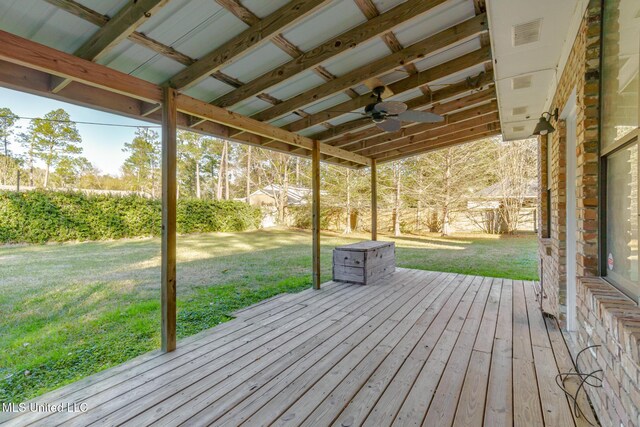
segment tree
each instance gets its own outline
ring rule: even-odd
[[[207,154],[212,152],[216,140],[196,133],[184,131],[178,132],[178,143],[179,171],[180,181],[189,189],[188,193],[199,199],[202,198],[202,174],[207,158]]]
[[[56,166],[62,160],[72,158],[81,153],[82,149],[79,145],[82,141],[74,122],[71,121],[68,113],[62,109],[57,109],[48,113],[42,118],[38,118],[31,120],[29,131],[31,135],[34,156],[44,161],[45,169],[44,187],[48,187],[50,172],[51,168]]]
[[[520,213],[527,195],[530,191],[532,183],[536,183],[537,171],[537,139],[528,139],[508,142],[496,141],[498,151],[497,156],[498,161],[496,173],[500,190],[501,204],[500,214],[504,227],[504,231],[508,233],[514,233],[518,228],[520,217]]]
[[[80,180],[83,176],[91,174],[98,174],[96,169],[87,158],[81,156],[76,158],[68,157],[62,158],[57,164],[55,171],[54,177],[60,187],[67,188],[79,187]]]
[[[2,163],[3,167],[2,180],[3,185],[7,183],[7,179],[11,170],[15,168],[11,168],[12,161],[9,150],[9,137],[13,132],[13,128],[19,117],[13,113],[10,109],[5,107],[6,108],[0,108],[0,138],[3,142],[4,148],[4,155]]]
[[[228,167],[229,145],[228,141],[224,140],[223,145],[219,168],[218,169],[218,174],[216,190],[216,200],[222,200],[223,196],[223,189],[224,191],[224,197],[226,201],[229,197],[229,176]]]
[[[155,197],[157,182],[156,176],[160,165],[160,142],[158,133],[148,128],[138,128],[132,141],[124,144],[123,151],[129,154],[122,168],[126,177],[133,180],[133,188],[137,191],[150,193],[151,197]]]
[[[339,166],[327,165],[323,165],[322,169],[322,181],[324,190],[327,194],[324,197],[324,204],[329,207],[335,207],[333,213],[337,218],[336,222],[343,223],[340,226],[344,234],[349,234],[357,227],[359,210],[363,208],[368,207],[370,202],[369,175],[368,170],[354,170]],[[325,209],[325,216],[330,213]],[[344,212],[344,218],[341,216]]]
[[[494,141],[488,140],[482,140],[476,142],[440,149],[415,158],[411,164],[414,168],[418,168],[424,175],[423,181],[429,182],[429,191],[419,191],[419,196],[425,206],[430,206],[434,217],[430,219],[430,230],[435,231],[440,231],[442,235],[448,235],[450,231],[450,224],[458,213],[466,209],[466,202],[473,189],[483,188],[495,182],[495,171]],[[414,187],[412,197],[416,198],[417,194]],[[416,175],[414,170],[411,175]]]

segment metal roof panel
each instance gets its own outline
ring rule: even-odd
[[[272,43],[269,42],[257,48],[252,49],[237,59],[231,64],[221,69],[221,71],[242,81],[247,82],[252,80],[271,70],[276,67],[289,61],[292,58]]]
[[[336,76],[341,76],[362,66],[389,55],[391,52],[384,42],[379,38],[375,38],[354,48],[334,57],[323,63],[323,67]]]
[[[407,21],[402,24],[394,32],[401,44],[406,47],[448,28],[458,23],[462,22],[475,16],[475,12],[472,0],[453,0],[445,3],[435,8],[429,13]]]
[[[97,27],[41,0],[12,0],[0,2],[0,29],[68,53],[72,53],[78,48],[96,31]]]
[[[267,1],[261,0],[243,0],[242,5],[251,11],[255,15],[261,19],[262,19],[271,14],[288,3],[288,0],[271,0]]]
[[[200,58],[220,46],[246,29],[247,25],[212,0],[173,0],[141,26],[139,30],[160,42],[173,47],[181,52],[194,58]]]
[[[328,40],[366,21],[366,19],[353,1],[346,1],[334,0],[327,7],[323,8],[316,13],[308,17],[291,28],[283,32],[284,37],[303,51],[308,51]]]

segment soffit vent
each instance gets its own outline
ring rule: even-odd
[[[514,90],[530,88],[532,85],[532,75],[524,75],[526,76],[521,76],[512,78],[512,89]]]
[[[540,37],[540,33],[542,18],[536,20],[521,24],[513,26],[513,46],[516,47],[532,43],[539,41]]]
[[[516,107],[512,109],[512,115],[516,116],[519,115],[523,115],[527,113],[528,107],[526,106],[522,106],[520,107]]]
[[[525,129],[525,127],[523,126],[513,126],[512,129],[513,132],[523,132]]]

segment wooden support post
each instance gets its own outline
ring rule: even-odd
[[[372,158],[371,165],[371,240],[376,241],[377,239],[377,177],[376,160]]]
[[[313,268],[312,277],[313,288],[319,290],[320,288],[320,143],[314,139],[312,153],[312,259]]]
[[[166,86],[163,90],[162,119],[162,232],[161,255],[161,304],[162,316],[161,325],[162,331],[161,344],[163,352],[170,352],[176,349],[176,212],[177,190],[176,178],[177,132],[177,124],[176,91]]]

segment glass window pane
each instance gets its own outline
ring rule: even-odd
[[[640,3],[636,0],[607,0],[604,5],[603,78],[603,100],[602,104],[603,114],[603,134],[602,143],[603,147],[607,147],[636,128],[639,122],[639,102],[640,32]]]
[[[640,295],[640,288],[638,283],[638,147],[637,142],[616,152],[607,157],[607,275],[609,279],[628,293],[636,297]]]

